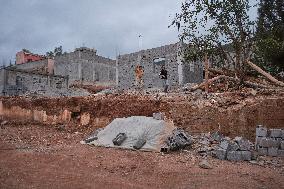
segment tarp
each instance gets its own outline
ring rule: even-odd
[[[89,144],[97,146],[112,147],[120,148],[133,149],[134,144],[140,139],[142,138],[146,140],[145,145],[139,150],[150,151],[160,151],[161,147],[164,143],[166,141],[167,137],[171,135],[173,130],[175,129],[173,121],[157,120],[151,117],[139,116],[132,116],[134,117],[122,118],[118,118],[113,121],[107,126],[102,130],[97,133],[97,139],[89,143]],[[120,146],[115,146],[112,141],[119,133],[125,133],[127,137]]]

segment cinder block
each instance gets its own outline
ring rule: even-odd
[[[282,136],[282,130],[280,129],[270,129],[270,137],[277,138],[281,138]]]
[[[260,141],[260,142],[259,146],[264,147],[271,148],[269,147],[279,148],[280,142],[281,141],[271,138],[262,138]]]
[[[250,142],[246,139],[245,139],[242,137],[236,137],[234,140],[236,141],[238,145],[240,150],[242,151],[246,151],[250,150]]]
[[[228,150],[229,146],[229,141],[225,140],[222,140],[219,146],[226,151]]]
[[[259,147],[257,150],[259,155],[264,156],[262,155],[267,155],[268,153],[268,148]]]
[[[242,159],[242,160],[246,161],[250,161],[252,158],[252,153],[249,151],[241,151]]]
[[[242,152],[240,151],[231,151],[227,153],[227,159],[230,161],[241,161],[242,159]]]
[[[284,150],[278,150],[278,156],[280,157],[284,157]]]
[[[230,141],[229,144],[228,150],[231,151],[236,151],[240,149],[239,145],[235,142],[234,141]]]
[[[267,128],[266,128],[261,125],[259,125],[258,127],[257,125],[256,132],[256,136],[259,137],[266,137],[267,135]]]
[[[280,141],[280,149],[284,150],[284,141]]]
[[[226,159],[226,152],[227,154],[226,150],[225,150],[221,148],[217,148],[219,149],[215,150],[216,157],[219,159],[224,160]]]
[[[278,155],[278,148],[276,148],[270,147],[272,148],[268,148],[268,156],[273,156],[274,157]]]
[[[255,143],[257,147],[260,143],[260,141],[265,137],[256,137]]]

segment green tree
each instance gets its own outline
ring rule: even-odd
[[[187,49],[185,58],[189,60],[195,59],[199,59],[203,60],[203,58],[206,54],[212,57],[216,57],[221,63],[233,64],[237,74],[243,80],[244,72],[244,62],[251,57],[251,53],[253,45],[253,28],[254,22],[249,18],[248,13],[251,7],[248,0],[187,0],[182,4],[181,13],[177,14],[172,24],[176,26],[181,31],[180,35],[180,39],[185,42],[190,44],[189,48]]]
[[[257,31],[256,36],[256,45],[255,60],[258,64],[274,74],[284,69],[284,62],[283,64],[284,56],[284,0],[260,0],[260,5],[258,11]]]
[[[63,53],[62,46],[58,46],[60,47],[55,47],[54,51],[54,55],[57,56],[64,54]]]

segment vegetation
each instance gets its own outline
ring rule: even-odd
[[[250,20],[248,13],[251,7],[248,0],[191,0],[187,0],[182,5],[181,13],[176,15],[176,17],[172,24],[176,26],[181,31],[180,38],[181,40],[190,44],[191,45],[187,51],[185,58],[189,60],[204,59],[205,55],[216,59],[223,65],[229,65],[228,63],[233,64],[235,70],[239,78],[243,78],[245,66],[245,61],[251,58],[251,54],[253,46],[253,30],[254,22]],[[228,49],[228,48],[230,48],[230,53]]]
[[[270,72],[275,74],[281,72],[279,71],[284,71],[284,0],[261,0],[258,11],[257,31],[256,36],[256,49],[254,58],[256,63]]]

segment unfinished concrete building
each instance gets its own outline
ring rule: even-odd
[[[82,48],[78,48],[73,52],[64,54],[60,56],[56,56],[54,60],[54,74],[59,75],[65,76],[69,76],[70,84],[74,84],[78,83],[89,84],[111,85],[115,85],[116,77],[116,61],[114,60],[97,55],[97,50],[83,47]]]
[[[202,82],[203,78],[203,68],[201,62],[193,62],[189,63],[183,61],[183,49],[185,44],[181,43],[177,43],[173,44],[160,47],[141,51],[134,53],[124,55],[120,55],[117,60],[118,75],[117,82],[119,89],[130,89],[136,87],[135,74],[135,69],[137,65],[141,65],[144,70],[143,80],[144,84],[144,88],[159,88],[163,87],[163,82],[161,78],[160,80],[159,74],[162,66],[164,66],[168,72],[168,80],[170,88],[176,88],[183,85],[187,83],[197,83]]]

